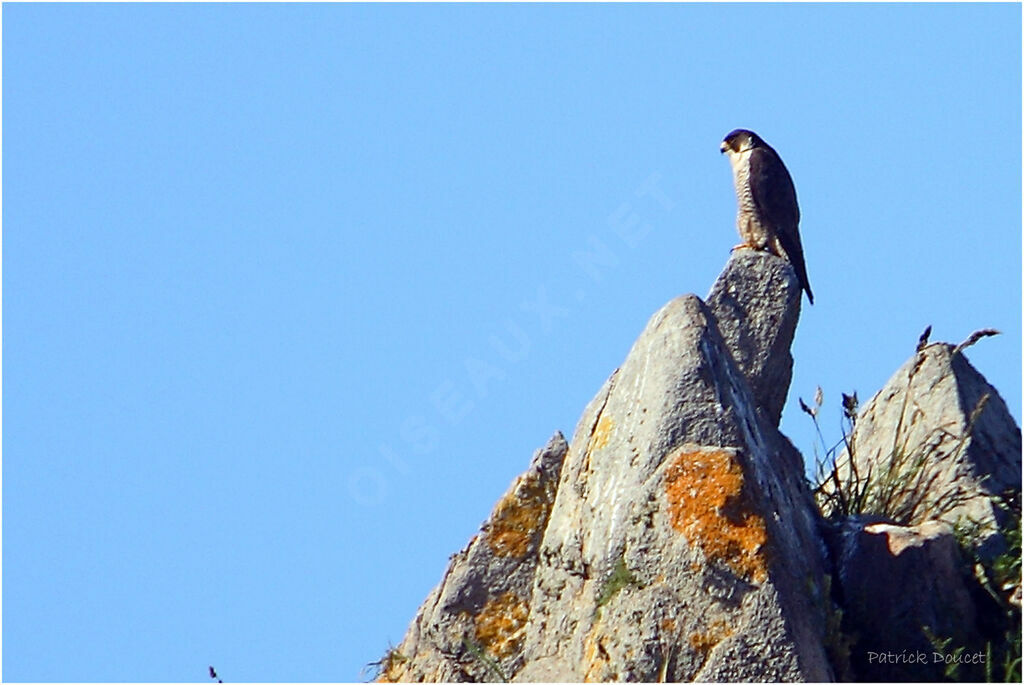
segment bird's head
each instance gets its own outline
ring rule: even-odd
[[[722,153],[733,154],[739,154],[747,151],[753,148],[764,144],[757,134],[751,131],[744,129],[735,129],[726,136],[721,144],[720,149]]]

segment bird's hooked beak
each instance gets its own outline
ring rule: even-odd
[[[724,140],[720,145],[720,153],[725,154],[729,148],[727,144]]]

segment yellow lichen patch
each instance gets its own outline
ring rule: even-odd
[[[400,682],[407,674],[407,666],[410,660],[409,658],[403,655],[396,649],[389,649],[388,653],[379,661],[372,664],[380,669],[374,682],[382,682],[389,683]]]
[[[497,505],[492,515],[486,534],[489,546],[496,555],[521,557],[527,554],[536,535],[547,520],[554,494],[554,486],[545,487],[541,484],[537,475],[532,473],[523,477]]]
[[[605,682],[609,680],[608,675],[611,660],[605,644],[607,638],[603,636],[595,636],[593,632],[587,638],[584,648],[584,669],[583,682]]]
[[[611,417],[605,414],[601,414],[592,432],[584,454],[581,471],[585,474],[590,474],[590,465],[591,453],[596,449],[601,449],[607,445],[614,427],[614,422]]]
[[[609,441],[611,433],[614,428],[614,421],[606,414],[602,414],[597,424],[594,429],[591,440],[591,449],[600,449],[607,445]]]
[[[476,641],[485,649],[499,659],[504,659],[514,654],[521,646],[529,613],[526,603],[511,592],[507,592],[488,601],[474,620]]]
[[[690,646],[700,655],[702,660],[706,659],[711,649],[733,633],[733,629],[728,626],[723,619],[715,622],[704,632],[696,632],[691,635],[689,639]]]
[[[377,677],[374,682],[389,683],[394,683],[401,682],[404,674],[405,669],[404,666],[393,665],[390,666]]]
[[[662,631],[668,633],[674,632],[676,629],[676,623],[675,619],[670,618],[666,618],[661,620],[660,626]]]
[[[754,511],[744,487],[743,471],[733,451],[722,449],[681,448],[674,457],[670,457],[665,483],[671,525],[685,536],[690,543],[700,549],[709,561],[724,563],[740,577],[762,583],[767,577],[764,549],[767,537],[764,519]]]

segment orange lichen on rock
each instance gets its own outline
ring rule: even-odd
[[[665,483],[671,525],[685,536],[690,543],[700,549],[709,561],[723,563],[744,579],[762,582],[768,577],[764,548],[767,539],[765,521],[754,509],[744,488],[743,472],[734,450],[682,447],[670,458]]]
[[[582,466],[582,472],[589,475],[591,467],[590,465],[591,453],[596,449],[601,449],[607,445],[614,427],[614,421],[606,414],[601,414],[591,434],[585,450]]]
[[[614,428],[614,421],[606,414],[602,414],[593,432],[590,445],[590,449],[600,449],[607,445],[609,441],[611,433]]]
[[[733,629],[728,626],[724,621],[720,620],[715,622],[704,632],[697,632],[692,634],[689,639],[690,646],[700,655],[702,660],[706,659],[711,649],[733,633]]]
[[[518,651],[525,636],[524,632],[529,614],[527,603],[511,592],[507,592],[489,600],[474,620],[475,626],[475,638],[479,644],[497,658],[504,659]]]
[[[597,636],[593,631],[588,636],[584,648],[584,669],[583,682],[605,682],[609,681],[610,656],[605,645],[607,639],[604,635]]]
[[[528,553],[532,543],[547,520],[554,499],[555,483],[550,483],[546,486],[541,483],[538,475],[533,473],[523,476],[495,508],[487,528],[486,538],[490,548],[496,555],[521,557]]]

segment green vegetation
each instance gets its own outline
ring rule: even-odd
[[[464,637],[462,643],[465,648],[495,677],[497,682],[509,682],[509,678],[504,673],[498,661],[488,655],[483,648],[473,639],[469,637]]]
[[[983,560],[970,544],[973,538],[958,533],[961,550],[972,568],[975,587],[984,593],[977,604],[980,615],[978,623],[982,633],[970,644],[954,644],[952,638],[936,635],[926,626],[921,627],[936,651],[952,657],[945,667],[944,675],[949,681],[1021,682],[1021,613],[1020,602],[1021,580],[1021,510],[1019,495],[1015,497],[1001,496],[997,498],[1000,507],[1007,515],[1007,523],[999,529],[1006,543],[1006,550],[993,559]],[[959,657],[970,652],[983,653],[985,658],[979,663],[966,663]]]
[[[602,587],[596,602],[596,608],[599,609],[609,602],[620,590],[630,584],[637,585],[637,581],[635,577],[627,567],[623,556],[618,558],[612,571]]]
[[[1006,515],[1006,523],[999,529],[1006,544],[1006,550],[989,562],[982,559],[973,547],[961,545],[962,550],[972,561],[975,579],[991,601],[988,612],[994,635],[985,644],[987,655],[984,676],[985,681],[1021,682],[1021,521],[1021,500],[1019,492],[1014,496],[1000,496],[997,503]]]
[[[816,503],[825,519],[837,522],[853,516],[877,516],[898,525],[909,526],[944,517],[968,499],[965,491],[934,488],[941,472],[933,467],[940,455],[946,460],[959,458],[968,445],[978,419],[990,397],[985,393],[971,410],[963,430],[955,434],[940,426],[926,435],[915,435],[913,447],[906,425],[915,423],[922,409],[909,405],[913,379],[924,360],[922,353],[927,331],[918,347],[918,356],[910,370],[889,454],[868,465],[857,459],[856,429],[859,409],[856,393],[842,396],[841,440],[828,447],[818,422],[823,403],[823,392],[818,387],[812,407],[800,399],[800,407],[813,421],[820,443],[815,445],[815,480],[812,486]],[[979,554],[978,543],[993,531],[982,524],[961,519],[954,528],[969,585],[978,612],[977,633],[968,644],[954,644],[952,638],[933,634],[927,625],[921,628],[935,650],[949,657],[943,676],[951,681],[1021,682],[1021,501],[1019,492],[993,496],[990,501],[1002,511],[1004,522],[999,530],[1006,547],[997,557]],[[844,630],[842,610],[837,607],[827,617],[827,647],[838,676],[848,659],[853,638]],[[966,659],[971,655],[981,655],[985,658]]]
[[[842,682],[851,680],[851,669],[850,664],[851,650],[857,639],[843,629],[843,609],[832,600],[832,574],[825,574],[825,590],[824,594],[826,623],[824,645],[829,661],[832,665],[836,678]]]
[[[399,652],[397,648],[389,644],[386,652],[379,660],[368,663],[363,669],[363,674],[369,674],[368,682],[381,680],[390,681],[390,674],[396,666],[409,660],[408,658]]]
[[[818,387],[813,408],[799,399],[801,409],[810,416],[821,444],[814,446],[815,462],[814,498],[826,519],[841,519],[858,515],[877,515],[899,525],[915,525],[924,521],[939,519],[965,502],[969,493],[959,489],[944,489],[939,497],[934,486],[942,471],[932,467],[948,449],[948,441],[955,440],[950,459],[957,459],[967,447],[975,425],[989,398],[988,394],[983,395],[972,410],[964,429],[958,436],[939,425],[923,438],[915,435],[914,446],[908,446],[912,438],[904,428],[904,421],[911,423],[922,411],[917,407],[908,407],[913,381],[923,361],[920,351],[915,364],[910,368],[890,452],[862,472],[864,465],[858,461],[855,432],[859,405],[857,395],[842,394],[842,438],[829,448],[822,433],[818,417],[823,403],[823,392]]]

